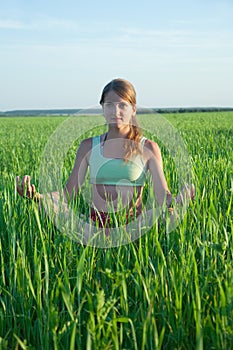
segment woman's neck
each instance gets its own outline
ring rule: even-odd
[[[130,129],[128,125],[127,125],[124,127],[120,128],[120,129],[113,126],[109,126],[109,128],[107,133],[107,137],[108,139],[115,138],[127,138],[127,136],[129,133]]]

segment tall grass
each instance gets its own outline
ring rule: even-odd
[[[136,242],[116,248],[104,249],[82,246],[59,232],[48,218],[38,211],[36,204],[24,200],[15,193],[15,175],[30,174],[37,185],[40,162],[45,143],[54,130],[65,118],[0,118],[0,268],[1,272],[0,289],[0,349],[197,349],[233,349],[233,222],[232,218],[233,182],[232,150],[233,113],[201,113],[196,114],[175,114],[166,116],[173,125],[178,128],[191,157],[196,188],[196,198],[178,227],[167,235],[162,228],[153,227]],[[173,176],[169,161],[163,159],[167,180]],[[67,165],[67,175],[72,165],[76,150],[71,150]]]

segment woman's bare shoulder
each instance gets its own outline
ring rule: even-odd
[[[154,141],[148,139],[145,141],[143,154],[144,158],[148,165],[155,162],[159,162],[158,163],[162,169],[163,167],[162,157],[159,145]]]
[[[88,137],[90,138],[83,139],[81,142],[77,151],[77,155],[81,156],[80,155],[84,156],[85,155],[90,154],[90,152],[92,148],[93,137]],[[100,140],[103,136],[104,135],[100,135]]]
[[[92,148],[92,137],[82,140],[77,150],[76,157],[76,159],[82,159],[86,157],[88,157],[89,159],[90,152]]]
[[[94,137],[88,137],[90,138],[83,139],[80,144],[80,147],[84,148],[82,149],[90,150],[92,148],[92,144],[93,140]],[[99,135],[97,136],[101,139],[99,140],[102,140],[105,134],[101,134],[103,135]]]
[[[86,149],[86,150],[90,150],[90,149],[92,146],[92,137],[85,139],[81,141],[79,148]]]
[[[146,139],[145,142],[145,148],[155,156],[157,157],[161,157],[161,151],[159,146],[156,142],[149,139]]]

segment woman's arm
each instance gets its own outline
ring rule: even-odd
[[[163,170],[163,165],[161,152],[159,146],[155,142],[148,140],[145,145],[146,147],[147,159],[148,169],[151,173],[154,190],[156,198],[160,207],[162,207],[166,202],[166,207],[169,209],[172,205],[172,195],[168,187],[166,179]],[[195,188],[193,184],[190,185],[186,184],[182,190],[174,199],[174,204],[182,207],[186,200],[193,200],[195,196]]]
[[[75,198],[83,183],[87,172],[87,170],[89,163],[90,154],[92,146],[92,139],[90,138],[82,141],[76,155],[75,163],[73,169],[65,186],[64,193],[65,197],[69,200],[74,196],[74,198]]]
[[[64,189],[64,194],[66,199],[71,199],[73,194],[75,197],[82,185],[85,178],[89,162],[89,158],[92,145],[92,139],[87,139],[82,141],[76,155],[75,164]],[[29,175],[25,175],[21,181],[19,176],[16,177],[16,187],[17,191],[20,196],[25,197],[29,199],[34,199],[35,201],[39,201],[43,198],[43,194],[37,192],[34,184],[31,185],[31,179]]]
[[[159,147],[157,143],[153,141],[149,140],[147,140],[145,144],[145,154],[147,162],[147,167],[151,175],[152,179],[153,186],[156,198],[159,205],[161,208],[165,202],[168,207],[171,205],[171,194],[169,189],[167,183],[163,170],[163,165],[161,152]]]

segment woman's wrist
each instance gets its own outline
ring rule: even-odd
[[[28,197],[30,196],[25,196],[24,194],[23,198],[28,200],[31,201],[31,200],[37,203],[39,203],[43,196],[38,192],[35,192],[32,196]]]
[[[42,198],[42,195],[38,192],[36,192],[33,197],[34,198],[32,198],[34,202],[39,203]]]

